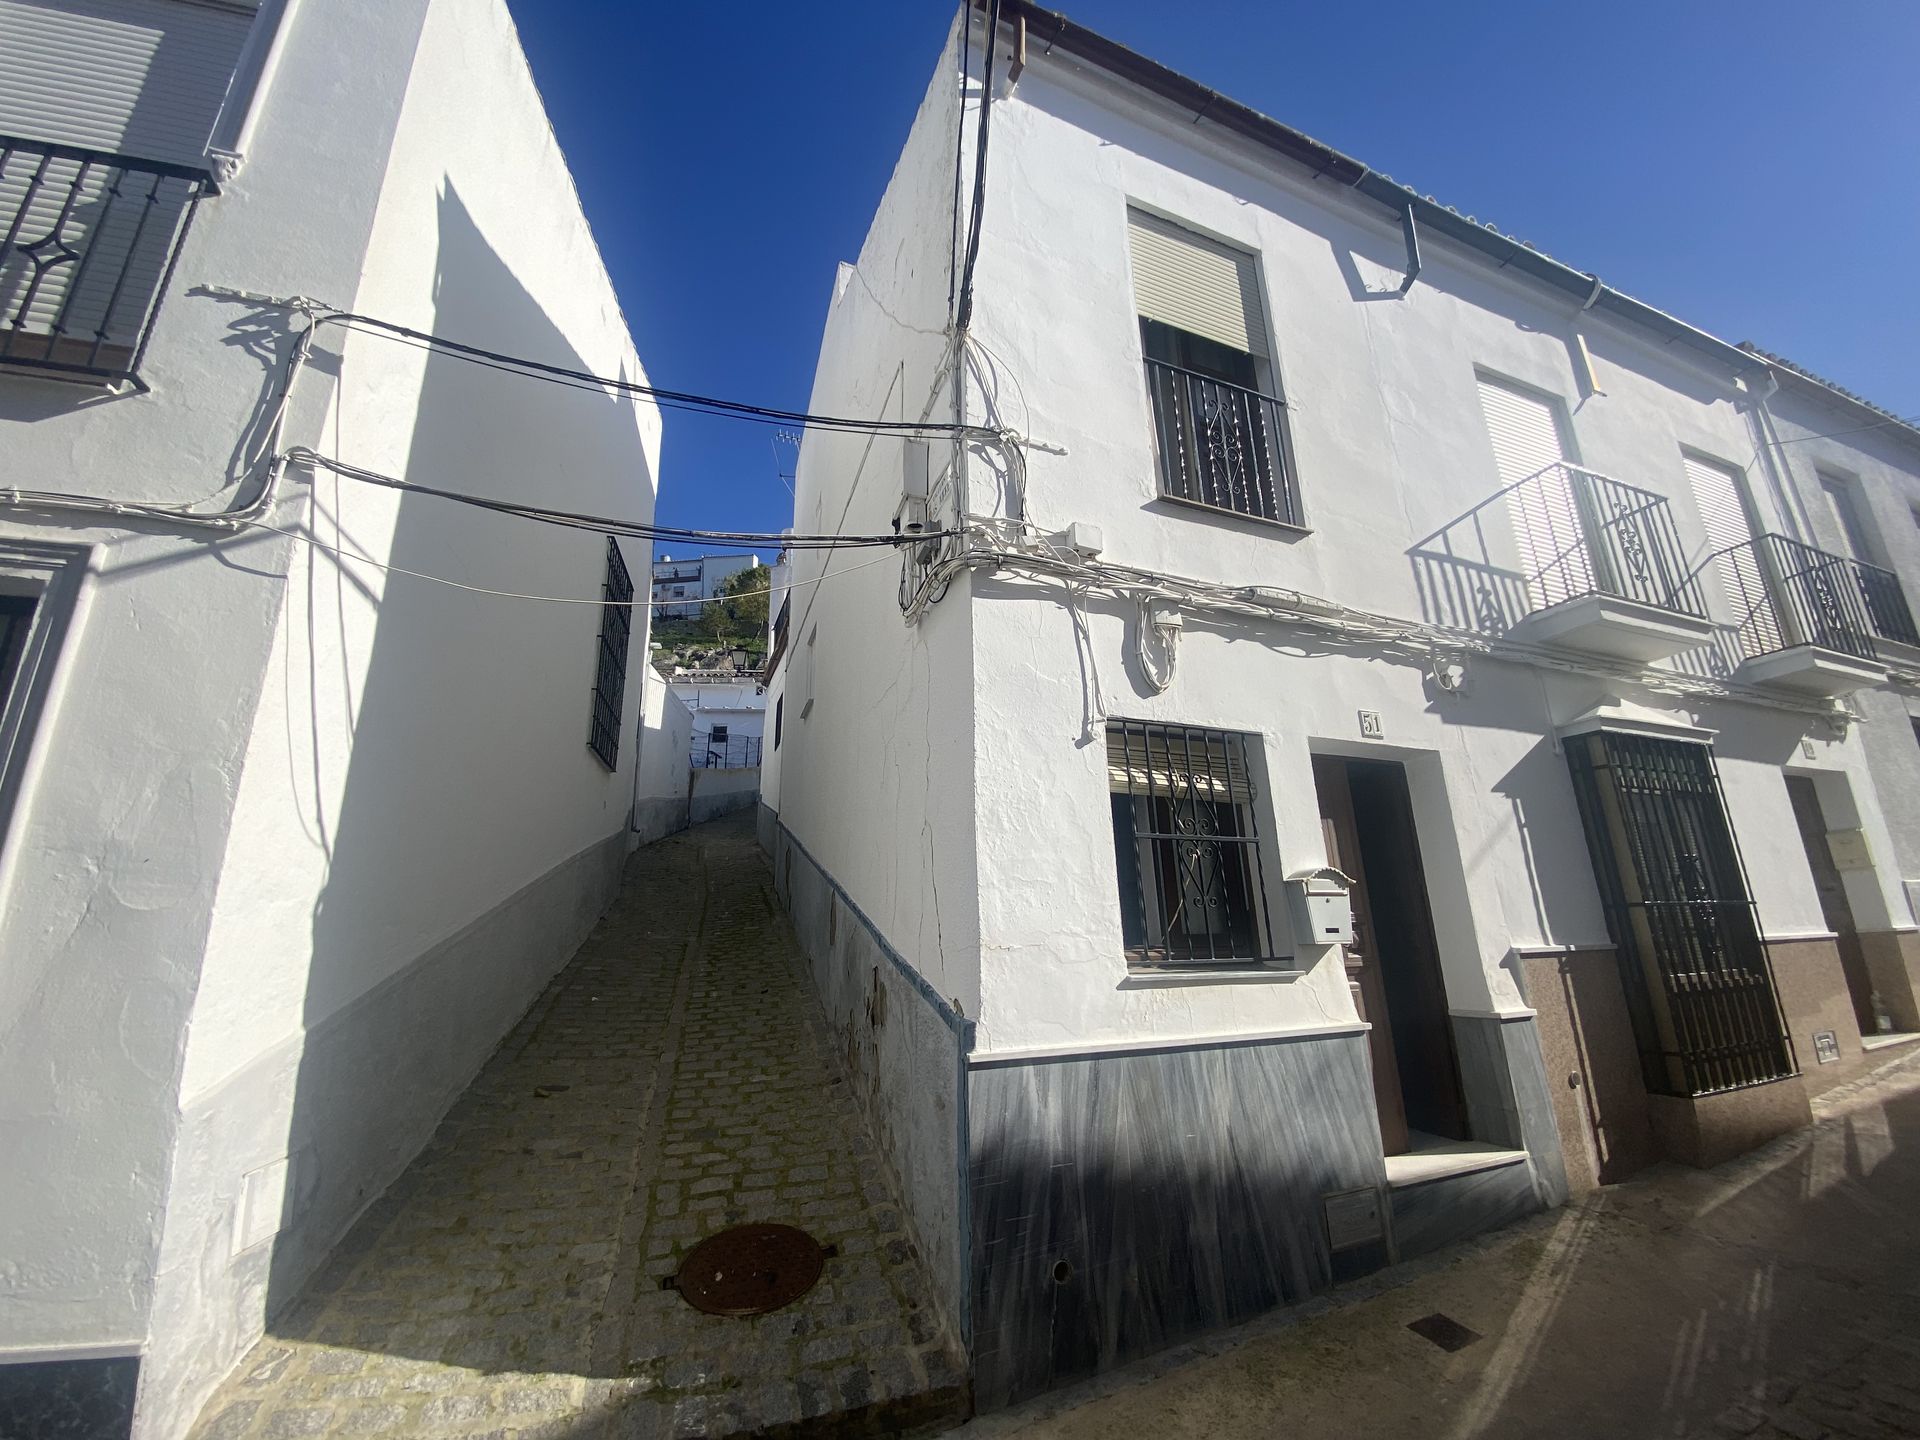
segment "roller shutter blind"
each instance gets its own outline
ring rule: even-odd
[[[254,5],[182,0],[0,0],[0,134],[169,162],[195,164],[201,160],[252,21]]]
[[[1238,737],[1227,733],[1163,727],[1141,723],[1113,722],[1107,730],[1107,753],[1110,789],[1117,793],[1173,795],[1189,793],[1211,800],[1243,802],[1251,799],[1251,784]]]
[[[1138,315],[1262,358],[1269,352],[1253,257],[1140,211],[1129,210],[1129,237]]]
[[[1742,476],[1735,469],[1691,455],[1683,455],[1683,466],[1706,532],[1708,554],[1718,554],[1714,564],[1734,620],[1745,626],[1755,605],[1766,593],[1758,557],[1748,542],[1754,538],[1744,501]]]
[[[1872,563],[1872,549],[1867,541],[1865,528],[1854,503],[1851,487],[1846,480],[1823,472],[1819,476],[1819,481],[1842,539],[1846,555],[1856,560]]]
[[[1567,460],[1556,406],[1549,399],[1480,377],[1479,394],[1502,485],[1508,488],[1507,505],[1521,565],[1528,582],[1530,604],[1538,608],[1590,590],[1589,564],[1571,486],[1564,471],[1540,475]]]

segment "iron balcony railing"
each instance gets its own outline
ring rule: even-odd
[[[1671,508],[1663,495],[1575,466],[1557,463],[1518,483],[1506,493],[1527,577],[1529,603],[1535,610],[1597,594],[1624,598],[1701,619],[1707,618],[1706,603],[1696,576],[1688,572]]]
[[[136,374],[164,292],[199,200],[215,187],[206,170],[0,135],[0,364],[107,379],[129,379]]]
[[[1879,639],[1920,648],[1920,636],[1898,578],[1892,571],[1854,559],[1849,562],[1873,632]]]
[[[693,769],[740,769],[758,767],[761,763],[762,737],[756,736],[733,737],[715,742],[709,736],[696,734],[693,739],[690,761]]]
[[[1145,362],[1159,452],[1161,492],[1168,497],[1277,523],[1297,525],[1303,520],[1287,458],[1282,402],[1273,397],[1165,362],[1150,359]]]
[[[1807,644],[1866,661],[1878,659],[1860,563],[1776,534],[1765,534],[1714,553],[1707,558],[1717,565],[1723,587],[1736,618],[1739,645],[1744,656],[1751,659]]]

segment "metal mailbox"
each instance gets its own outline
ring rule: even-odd
[[[1352,879],[1336,868],[1327,866],[1288,877],[1286,884],[1289,907],[1296,944],[1322,946],[1351,944],[1353,939],[1351,893]]]

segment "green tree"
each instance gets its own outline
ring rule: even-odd
[[[771,574],[767,565],[756,565],[736,573],[723,582],[720,597],[703,605],[701,617],[704,629],[716,640],[752,641],[755,649],[763,639],[768,622]]]

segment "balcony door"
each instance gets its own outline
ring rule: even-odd
[[[1526,591],[1524,611],[1534,611],[1595,590],[1585,538],[1570,480],[1564,468],[1571,458],[1571,447],[1559,405],[1554,398],[1481,375],[1479,379],[1479,396],[1514,537]]]
[[[1683,467],[1707,538],[1706,554],[1711,557],[1729,613],[1742,632],[1742,641],[1764,640],[1768,643],[1747,647],[1747,653],[1762,653],[1781,648],[1781,637],[1770,632],[1779,628],[1763,577],[1759,556],[1753,544],[1756,532],[1750,517],[1743,472],[1729,465],[1690,453],[1682,453]]]

